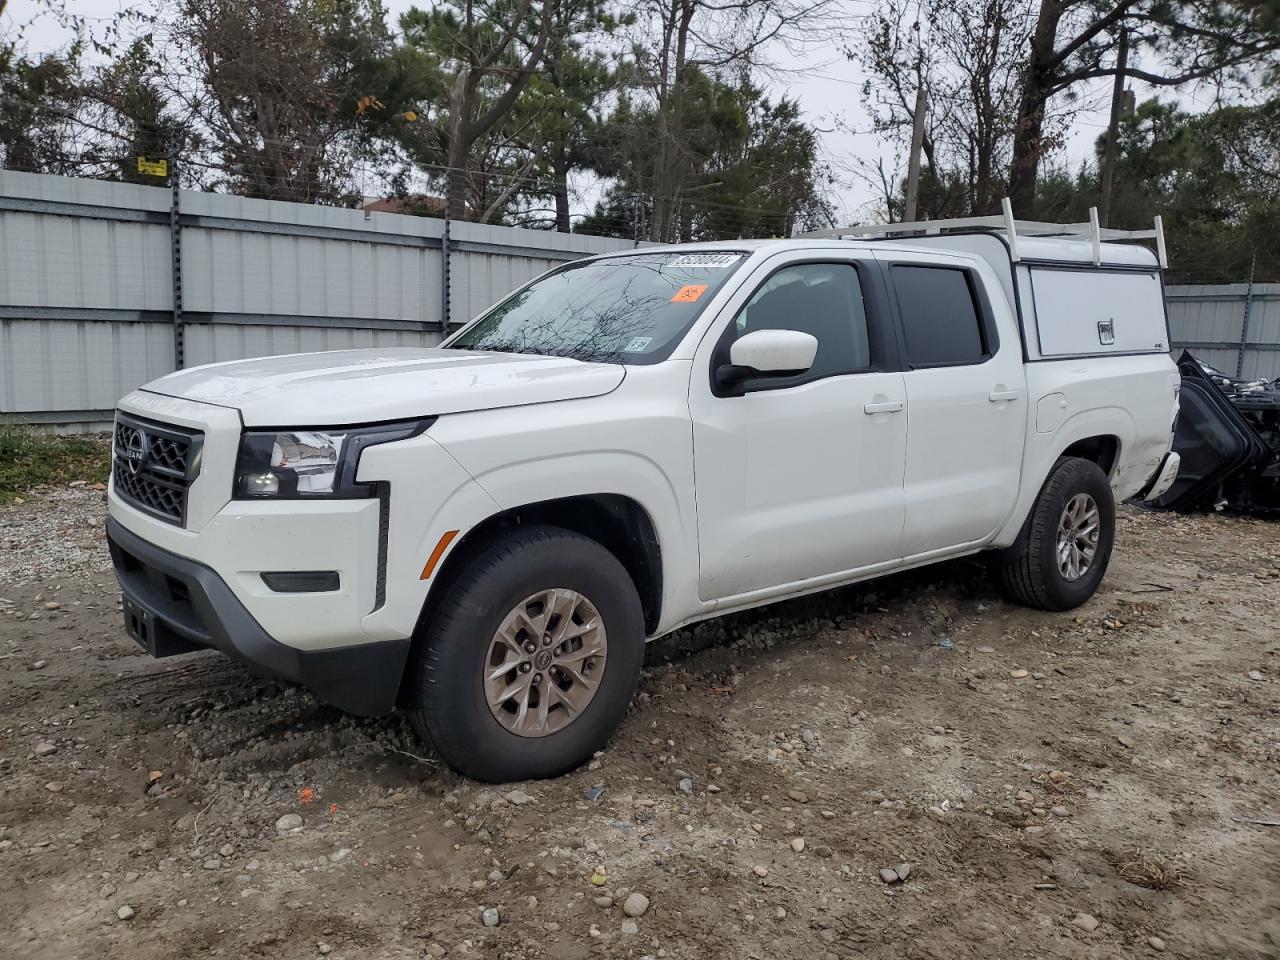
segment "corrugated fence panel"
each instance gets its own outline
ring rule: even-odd
[[[53,321],[43,320],[0,320],[0,411],[44,414],[110,410],[122,395],[172,370],[173,348],[172,327],[168,324],[139,322],[127,323],[92,321]]]
[[[0,410],[50,422],[91,422],[107,417],[121,395],[173,369],[171,193],[168,189],[0,171]],[[185,365],[283,353],[385,345],[430,346],[441,341],[443,220],[190,192],[180,196]],[[557,264],[597,253],[635,248],[629,241],[455,222],[450,243],[451,329],[455,329],[516,287]]]
[[[384,346],[426,347],[439,344],[441,337],[437,334],[337,327],[314,327],[201,324],[187,327],[187,348],[190,365],[283,354]]]
[[[1191,350],[1197,357],[1232,376],[1272,379],[1280,376],[1280,284],[1237,284],[1170,286],[1166,290],[1172,344],[1176,354],[1184,348]],[[1248,316],[1247,336],[1245,331],[1246,308]]]

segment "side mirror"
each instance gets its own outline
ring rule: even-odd
[[[738,388],[746,380],[754,376],[796,376],[812,368],[818,346],[817,338],[807,333],[783,329],[756,330],[735,340],[730,347],[730,363],[719,367],[716,372],[717,384],[726,389]]]

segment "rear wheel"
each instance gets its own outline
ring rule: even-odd
[[[1076,458],[1065,458],[1058,460],[1042,488],[1017,541],[997,557],[997,568],[1004,588],[1011,598],[1024,605],[1052,611],[1069,610],[1084,603],[1093,595],[1106,572],[1114,542],[1115,524],[1113,495],[1106,475],[1094,462]]]
[[[417,732],[431,742],[450,767],[477,779],[494,782],[552,777],[576,768],[605,743],[625,714],[640,674],[644,643],[643,613],[635,586],[619,561],[597,542],[557,527],[529,527],[497,542],[472,559],[448,587],[422,637],[414,666],[412,717]]]

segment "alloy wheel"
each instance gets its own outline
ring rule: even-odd
[[[607,636],[601,615],[583,594],[564,588],[553,588],[528,596],[510,611],[494,635],[484,662],[483,685],[488,706],[495,719],[510,732],[523,737],[540,738],[564,729],[586,710],[599,688],[607,660]]]
[[[1086,575],[1092,566],[1097,549],[1101,530],[1101,513],[1093,497],[1086,493],[1079,493],[1072,497],[1064,508],[1059,521],[1056,545],[1056,554],[1059,571],[1066,581],[1076,581]]]

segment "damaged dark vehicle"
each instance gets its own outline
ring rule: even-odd
[[[1177,361],[1181,378],[1180,410],[1176,426],[1173,450],[1182,457],[1178,478],[1167,492],[1149,504],[1158,508],[1184,511],[1231,510],[1280,516],[1280,380],[1241,380],[1227,375],[1199,361],[1186,350]]]

